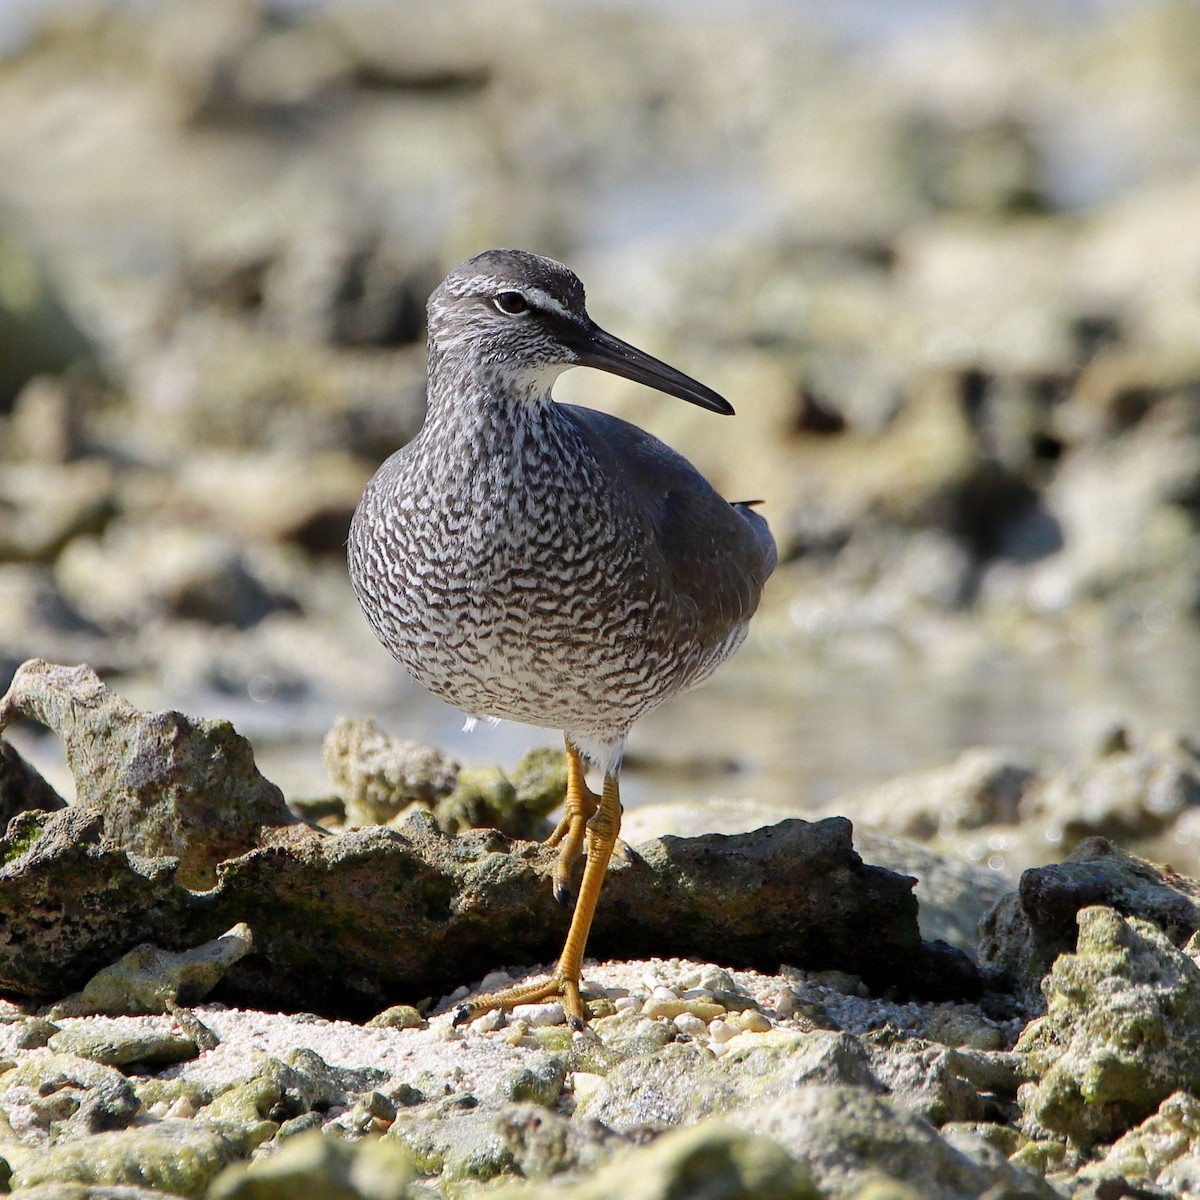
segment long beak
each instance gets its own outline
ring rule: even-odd
[[[727,400],[711,389],[665,363],[621,340],[592,324],[574,344],[577,364],[600,369],[629,379],[723,415],[734,415],[734,410]]]

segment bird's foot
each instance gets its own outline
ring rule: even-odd
[[[459,1007],[453,1018],[453,1026],[459,1026],[496,1009],[510,1010],[518,1005],[538,1003],[555,999],[561,999],[567,1024],[572,1030],[582,1032],[587,1028],[587,1018],[580,995],[579,979],[556,972],[546,979],[532,984],[524,984],[473,998]]]

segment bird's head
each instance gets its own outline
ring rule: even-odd
[[[605,332],[587,314],[583,285],[573,272],[557,261],[524,251],[491,250],[471,258],[452,271],[429,299],[428,316],[431,353],[436,360],[488,376],[512,397],[539,401],[548,398],[552,381],[571,366],[590,366],[616,374],[719,413],[732,414],[733,409],[719,394],[672,367]]]

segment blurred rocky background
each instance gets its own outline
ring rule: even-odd
[[[24,658],[89,663],[137,704],[231,719],[291,800],[328,792],[319,744],[337,715],[364,716],[466,762],[506,764],[556,736],[512,726],[461,734],[461,716],[425,697],[375,643],[350,594],[342,549],[350,515],[372,470],[421,425],[425,296],[453,264],[490,245],[521,246],[564,259],[581,274],[597,321],[723,391],[739,411],[730,422],[598,373],[570,372],[557,394],[634,418],[688,454],[728,496],[763,499],[784,558],[746,650],[706,687],[642,722],[632,737],[626,799],[690,802],[680,818],[714,827],[830,810],[948,845],[1008,876],[1097,832],[1152,849],[1193,873],[1200,867],[1200,772],[1191,743],[1200,707],[1200,8],[1190,3],[655,3],[167,0],[142,5],[0,3],[0,692]],[[9,735],[61,790],[71,788],[55,744],[27,725]]]

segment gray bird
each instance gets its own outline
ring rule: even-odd
[[[368,485],[355,514],[349,536],[349,571],[357,597],[378,639],[419,683],[472,717],[504,718],[563,730],[569,762],[564,816],[548,842],[560,848],[553,879],[557,898],[567,899],[572,869],[586,845],[587,860],[564,950],[550,979],[475,998],[459,1012],[461,1020],[492,1009],[559,996],[573,1028],[586,1025],[578,986],[584,947],[620,822],[618,778],[626,736],[637,718],[706,677],[739,647],[777,557],[767,522],[746,504],[729,504],[681,455],[628,421],[552,399],[550,386],[561,372],[577,364],[600,368],[725,415],[734,409],[714,391],[602,330],[588,317],[582,283],[557,261],[517,250],[491,250],[463,262],[433,293],[428,304],[428,413],[419,435],[385,462]],[[602,795],[591,793],[584,779],[585,758],[604,773]]]

